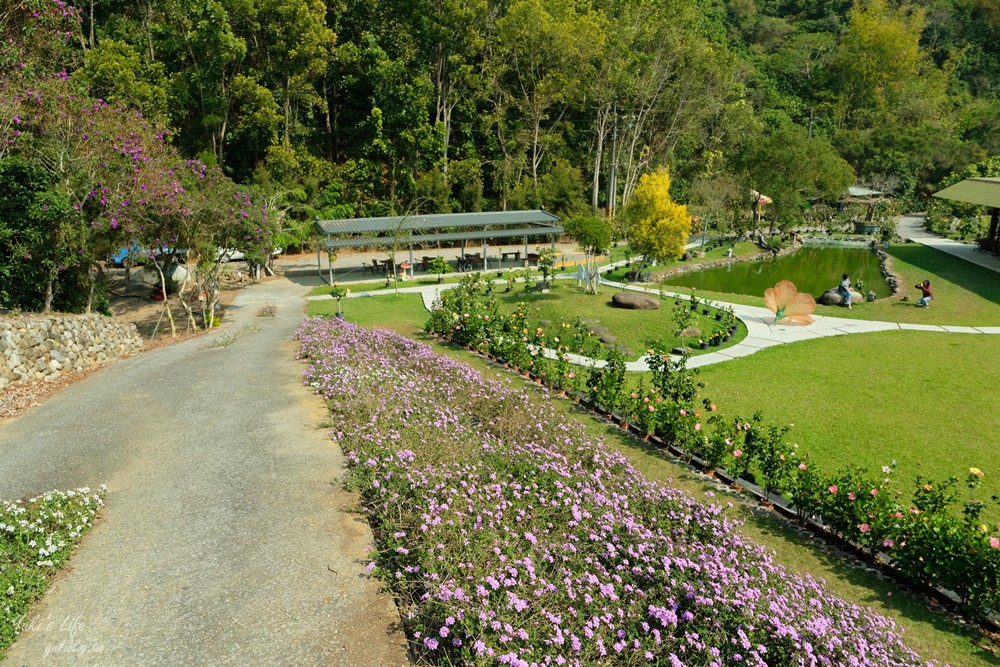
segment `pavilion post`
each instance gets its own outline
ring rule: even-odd
[[[414,265],[413,248],[411,244],[409,247],[409,253],[410,275],[411,280],[414,276]]]
[[[990,209],[991,217],[988,238],[995,241],[1000,241],[1000,208],[995,207]]]

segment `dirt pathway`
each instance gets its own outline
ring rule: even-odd
[[[122,361],[69,388],[32,411],[0,428],[0,497],[15,498],[56,488],[109,484],[108,505],[64,576],[51,587],[6,658],[9,665],[331,665],[384,667],[408,664],[397,612],[391,602],[364,573],[365,549],[371,538],[364,519],[347,511],[352,501],[335,480],[344,469],[344,457],[318,425],[326,417],[322,402],[299,383],[302,367],[295,359],[291,334],[302,316],[302,288],[281,279],[244,290],[231,310],[231,345],[208,347],[222,332]],[[255,317],[263,303],[279,304],[277,318]],[[246,322],[260,327],[256,332],[243,329]]]

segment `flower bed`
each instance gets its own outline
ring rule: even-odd
[[[32,603],[41,596],[55,572],[65,564],[77,542],[92,527],[92,519],[103,505],[104,486],[94,494],[87,488],[64,492],[53,491],[27,501],[0,503],[0,653],[11,644],[20,630],[28,624],[27,614]]]
[[[615,450],[587,437],[578,423],[559,418],[544,402],[431,351],[427,346],[388,332],[364,330],[343,321],[310,319],[300,327],[301,354],[310,360],[306,380],[326,397],[337,426],[336,437],[352,459],[350,484],[359,491],[376,533],[375,572],[386,580],[400,600],[409,637],[421,658],[439,664],[577,665],[650,663],[678,665],[793,664],[923,665],[903,643],[892,621],[828,595],[817,581],[788,574],[761,548],[746,541],[716,506],[704,506],[680,492],[648,482]]]

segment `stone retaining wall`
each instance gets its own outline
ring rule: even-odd
[[[127,325],[104,316],[92,314],[87,315],[32,316],[28,317],[0,317],[0,388],[15,383],[55,379],[66,371],[81,370],[101,365],[141,350],[145,345],[134,324]]]

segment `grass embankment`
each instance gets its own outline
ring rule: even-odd
[[[86,488],[65,492],[54,491],[26,501],[0,503],[0,659],[20,631],[31,624],[29,613],[31,606],[44,592],[51,580],[66,563],[77,543],[92,525],[93,518],[103,505],[104,487],[94,494]]]
[[[591,438],[579,424],[551,412],[553,405],[430,355],[424,349],[384,334],[365,334],[350,326],[309,321],[300,335],[312,363],[311,380],[328,398],[338,424],[338,439],[352,454],[352,478],[375,522],[378,546],[374,563],[402,600],[406,627],[416,653],[446,664],[476,660],[516,664],[552,660],[569,664],[665,662],[680,653],[686,664],[721,665],[766,657],[770,664],[790,664],[813,655],[836,664],[919,664],[918,660],[901,649],[886,620],[851,610],[810,582],[788,574],[716,513],[669,491],[649,484],[626,462]],[[374,400],[364,386],[396,393]]]

